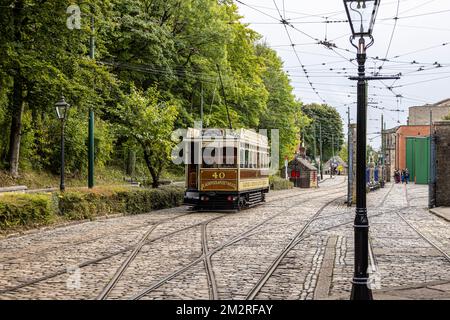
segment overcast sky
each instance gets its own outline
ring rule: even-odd
[[[386,57],[389,61],[385,62],[369,58],[366,64],[368,74],[377,70],[384,75],[403,73],[401,80],[373,81],[369,83],[369,99],[374,102],[374,106],[387,109],[381,110],[371,107],[368,111],[369,124],[370,144],[379,148],[380,140],[375,133],[380,131],[380,117],[383,112],[388,128],[401,124],[406,124],[409,107],[429,103],[434,103],[450,97],[450,45],[443,45],[450,42],[450,0],[382,0],[374,31],[375,44],[367,51],[368,56],[382,59]],[[356,51],[349,42],[350,28],[346,18],[342,0],[301,1],[297,0],[242,0],[243,4],[237,3],[244,22],[249,23],[253,29],[260,33],[269,46],[276,50],[283,60],[286,71],[290,74],[296,96],[305,103],[322,102],[321,98],[338,109],[347,124],[346,106],[350,105],[352,119],[356,119],[356,89],[354,81],[347,80],[348,75],[356,75],[356,66],[349,61],[355,57]],[[317,44],[317,40],[326,39],[336,45],[336,49],[332,50]],[[280,22],[280,15],[295,27],[287,26],[287,32]],[[301,64],[309,75],[312,86],[308,82]],[[405,112],[388,111],[400,109]],[[295,46],[295,51],[291,44],[291,39]],[[319,93],[315,93],[312,87]]]

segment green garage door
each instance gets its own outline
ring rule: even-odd
[[[428,137],[420,138],[414,137],[416,138],[407,138],[406,158],[407,167],[410,172],[410,180],[419,184],[428,184],[429,171],[430,155],[430,141]]]

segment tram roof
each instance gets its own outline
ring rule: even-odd
[[[238,140],[243,141],[254,144],[268,144],[268,140],[267,136],[259,133],[253,130],[243,129],[223,129],[211,128],[203,129],[189,128],[187,132],[186,139],[191,140],[199,139],[206,140],[222,139],[227,140]]]

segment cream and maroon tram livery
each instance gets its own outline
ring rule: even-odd
[[[267,137],[250,130],[241,129],[237,130],[215,129],[189,129],[185,139],[186,189],[184,203],[190,205],[199,210],[226,210],[231,209],[238,210],[255,205],[265,200],[265,195],[269,190],[269,167],[270,161],[268,141]]]

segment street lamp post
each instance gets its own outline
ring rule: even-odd
[[[64,156],[65,154],[64,131],[65,120],[66,120],[68,114],[67,113],[70,106],[65,100],[64,96],[61,96],[61,98],[55,105],[56,110],[58,118],[61,122],[61,164],[60,191],[63,192],[65,191],[65,160]]]
[[[354,225],[354,239],[355,243],[354,254],[354,273],[352,285],[351,300],[371,300],[373,299],[371,290],[369,286],[368,265],[368,244],[369,223],[367,214],[366,199],[366,160],[367,108],[367,80],[365,76],[366,49],[372,45],[374,41],[372,35],[373,28],[380,2],[379,0],[343,0],[352,31],[352,35],[349,40],[357,49],[358,74],[357,81],[357,145],[356,184],[356,213]],[[358,45],[353,44],[353,40],[359,38]],[[370,38],[370,42],[366,45],[365,38]]]

